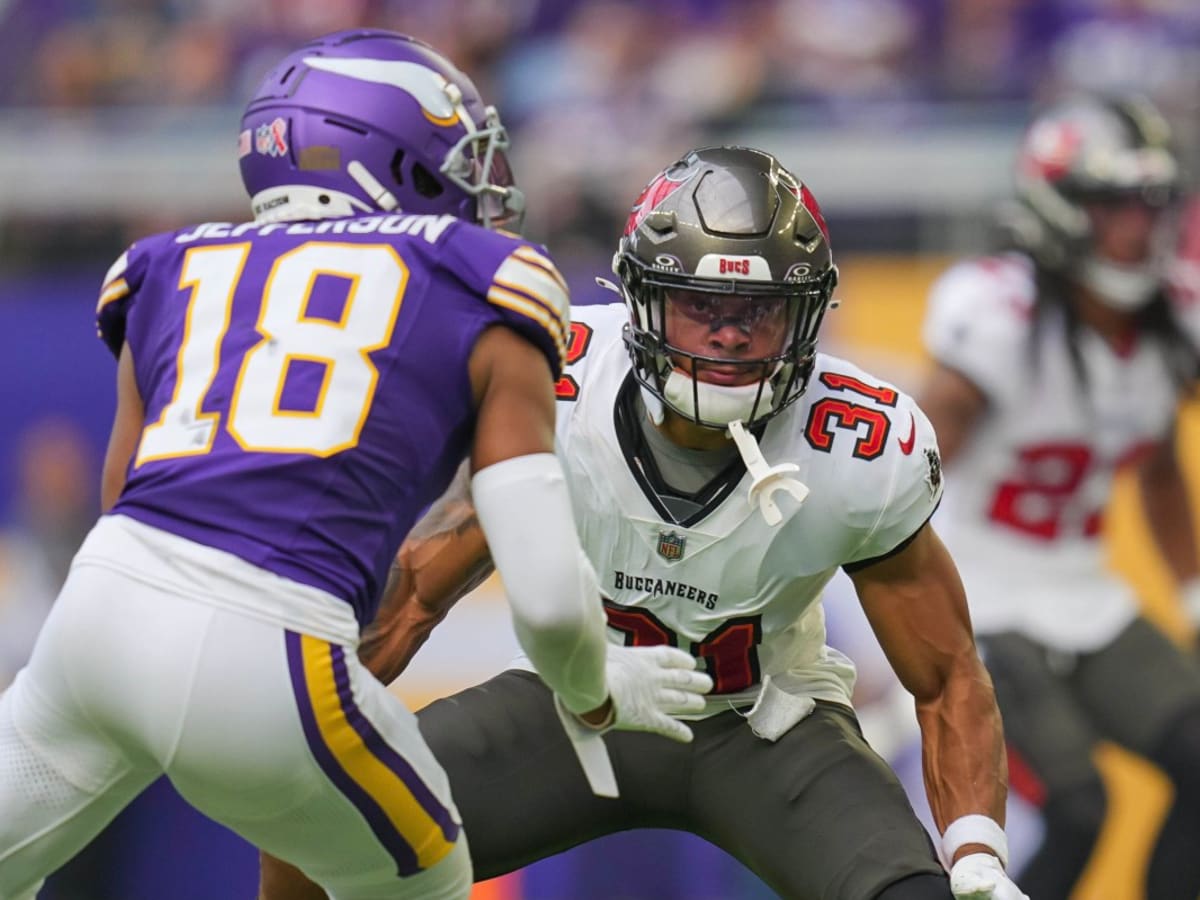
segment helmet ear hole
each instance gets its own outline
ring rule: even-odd
[[[638,303],[643,303],[644,299],[641,295],[640,291],[642,280],[639,268],[633,265],[623,256],[618,256],[618,261],[616,267],[616,273],[629,295]]]
[[[404,183],[403,171],[402,169],[405,157],[405,151],[402,149],[397,149],[390,163],[390,170],[396,184],[402,186]]]
[[[421,163],[417,161],[412,168],[413,187],[421,196],[432,199],[441,195],[445,189],[439,180]]]

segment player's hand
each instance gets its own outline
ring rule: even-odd
[[[704,697],[713,687],[712,678],[696,669],[697,660],[684,651],[669,646],[627,647],[610,644],[607,649],[606,677],[613,709],[610,729],[652,732],[683,743],[692,741],[692,731],[686,724],[675,719],[674,715],[701,712],[704,707]]]
[[[1019,889],[1006,874],[998,858],[990,853],[974,853],[963,856],[950,869],[951,890],[955,900],[1029,900],[1028,896]]]

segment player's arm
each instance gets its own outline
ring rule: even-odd
[[[127,342],[121,349],[118,362],[117,391],[117,407],[103,465],[101,489],[101,511],[106,512],[114,506],[124,488],[129,464],[136,449],[144,424],[144,406],[136,382],[131,352]]]
[[[971,432],[986,412],[988,403],[986,395],[975,383],[955,369],[937,362],[926,380],[917,402],[929,419],[934,429],[943,464],[950,464],[970,438]]]
[[[579,547],[561,470],[554,455],[554,384],[547,360],[535,346],[505,327],[486,330],[475,346],[468,366],[477,404],[476,435],[470,461],[472,494],[482,513],[469,512],[460,488],[453,488],[429,512],[398,554],[399,571],[390,578],[381,612],[363,653],[372,658],[377,676],[407,659],[450,606],[454,585],[469,579],[466,565],[456,565],[455,547],[463,539],[441,527],[456,520],[465,526],[468,553],[478,537],[494,538],[492,551],[508,594],[518,638],[541,675],[554,690],[566,689],[579,712],[606,711],[603,615],[593,575]],[[325,895],[296,868],[263,853],[261,858],[260,900],[318,900]],[[401,634],[414,620],[423,633],[416,638]],[[487,556],[486,544],[478,553],[476,563]]]
[[[685,743],[693,738],[690,729],[672,715],[700,711],[712,683],[708,676],[695,670],[696,659],[674,647],[623,648],[609,645],[596,574],[581,549],[564,474],[554,452],[555,402],[554,377],[541,350],[506,328],[492,328],[480,338],[470,360],[470,374],[478,400],[476,432],[471,458],[473,501],[494,562],[508,594],[517,638],[539,674],[553,691],[570,733],[580,720],[595,728],[650,731]],[[606,781],[612,772],[584,766],[596,790],[616,790]]]
[[[470,359],[469,370],[477,404],[476,434],[471,454],[472,493],[479,520],[509,598],[517,639],[542,677],[571,712],[605,714],[609,702],[605,679],[605,623],[595,574],[579,546],[564,475],[554,452],[555,403],[552,371],[539,348],[506,327],[493,327],[479,337]]]
[[[1158,444],[1138,468],[1140,495],[1150,532],[1178,586],[1185,613],[1194,626],[1200,626],[1200,560],[1197,549],[1197,533],[1189,488],[1179,459],[1177,435],[1173,432],[1170,438]]]
[[[469,494],[469,467],[465,462],[449,489],[427,512],[408,534],[393,563],[376,618],[364,631],[359,648],[359,657],[371,672],[386,685],[400,675],[431,632],[457,601],[483,582],[493,569],[489,549]]]
[[[902,684],[914,697],[922,738],[923,766],[927,795],[949,862],[954,863],[974,854],[989,854],[1007,862],[1003,830],[1007,786],[1007,768],[1001,721],[989,676],[976,651],[964,591],[956,567],[932,527],[926,523],[902,550],[851,573],[860,601],[872,627]],[[974,856],[964,869],[993,868],[996,861]],[[1007,893],[984,893],[979,896],[1021,896]]]

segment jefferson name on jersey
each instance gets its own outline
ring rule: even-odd
[[[397,215],[383,216],[378,215],[314,221],[259,223],[253,222],[235,224],[223,222],[205,223],[175,236],[175,243],[188,243],[204,239],[219,239],[238,238],[247,234],[264,236],[277,232],[287,235],[366,235],[370,234],[397,235],[407,234],[421,237],[431,244],[435,244],[445,230],[458,219],[449,215]]]

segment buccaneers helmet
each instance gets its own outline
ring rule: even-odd
[[[393,32],[369,29],[338,32],[310,42],[285,58],[266,77],[245,110],[239,142],[240,169],[257,222],[350,216],[376,211],[441,214],[518,230],[525,198],[514,185],[505,152],[510,142],[495,107],[486,106],[470,79],[434,49],[416,39]]]
[[[814,362],[818,332],[837,280],[826,224],[816,200],[806,186],[767,152],[743,147],[715,147],[692,151],[653,178],[635,203],[613,262],[630,315],[624,339],[632,358],[634,376],[648,392],[678,414],[700,425],[724,429],[734,418],[754,426],[779,413],[803,393]],[[701,298],[700,316],[712,309],[712,327],[717,328],[721,298],[735,298],[740,325],[749,330],[767,309],[786,317],[782,341],[767,355],[752,359],[734,359],[702,354],[674,343],[667,329],[667,303],[689,296],[694,316],[697,296]],[[731,386],[705,381],[705,368],[756,374],[751,383]]]
[[[1035,118],[1026,132],[1017,160],[1017,203],[1009,209],[1005,224],[1014,244],[1032,256],[1043,267],[1089,285],[1107,302],[1122,308],[1134,308],[1149,298],[1162,280],[1164,259],[1153,251],[1139,264],[1123,264],[1103,259],[1095,251],[1090,205],[1138,201],[1153,209],[1170,209],[1181,196],[1182,175],[1170,143],[1170,129],[1165,119],[1150,102],[1137,96],[1111,97],[1085,95],[1062,101]],[[1162,231],[1171,232],[1173,216],[1161,216]],[[1160,243],[1170,242],[1170,234],[1162,234]]]

